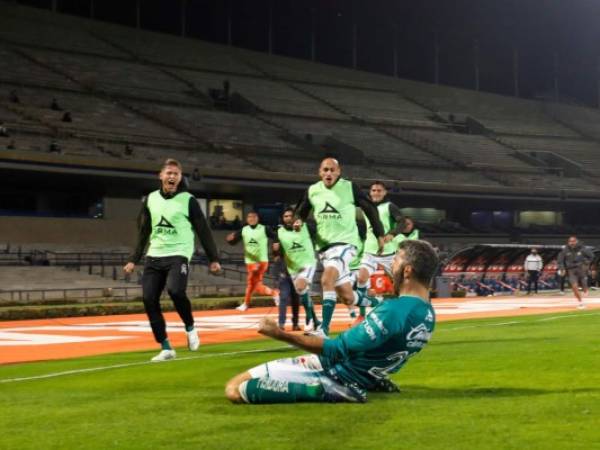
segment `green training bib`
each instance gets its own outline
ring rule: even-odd
[[[389,212],[389,202],[383,202],[377,206],[378,214],[384,230],[384,235],[388,234],[396,225],[396,223],[393,217]],[[367,226],[367,237],[365,243],[365,253],[373,254],[377,254],[378,248],[378,242],[373,232],[373,228],[365,214],[365,219]],[[384,245],[383,255],[393,254],[397,247],[397,243],[390,241]]]
[[[265,225],[259,224],[254,228],[248,225],[247,225],[242,228],[242,234],[244,249],[245,264],[250,264],[258,262],[268,262],[268,238],[266,232]]]
[[[306,224],[303,224],[302,228],[297,232],[293,230],[287,230],[284,226],[280,226],[278,230],[278,236],[279,242],[283,250],[285,263],[289,273],[293,275],[307,267],[316,266],[316,260],[312,240]]]
[[[188,217],[190,200],[193,196],[187,192],[178,193],[173,198],[164,199],[158,190],[149,194],[147,204],[150,214],[152,227],[147,255],[154,257],[181,256],[191,259],[194,252],[194,242],[195,238],[193,229]]]
[[[333,187],[328,188],[320,181],[310,186],[308,194],[317,226],[317,235],[316,240],[317,248],[321,249],[333,243],[343,243],[358,246],[359,242],[358,230],[356,223],[355,201],[351,181],[340,178]]]

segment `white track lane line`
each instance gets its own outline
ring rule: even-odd
[[[0,379],[0,384],[36,380],[46,379],[64,376],[95,372],[99,371],[147,365],[153,365],[183,361],[212,358],[213,357],[232,356],[255,353],[261,353],[273,351],[277,351],[292,348],[291,346],[281,346],[271,348],[229,352],[204,354],[195,356],[184,357],[158,363],[147,360],[138,362],[118,364],[65,371],[45,374],[36,376],[15,378]]]
[[[47,379],[64,376],[81,374],[113,369],[117,369],[137,366],[161,364],[181,361],[203,359],[226,356],[234,356],[243,354],[260,353],[282,350],[291,348],[291,346],[280,346],[271,348],[219,353],[206,354],[180,358],[160,363],[156,363],[149,361],[143,361],[131,363],[119,364],[66,371],[50,373],[42,375],[27,377],[0,379],[0,384],[28,381]],[[574,314],[549,317],[533,320],[490,323],[486,324],[451,328],[439,330],[436,332],[461,330],[466,329],[513,325],[516,324],[523,324],[568,318],[574,318],[600,315],[600,311],[599,313]]]

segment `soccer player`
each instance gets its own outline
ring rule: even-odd
[[[161,352],[151,360],[157,362],[174,359],[176,354],[167,337],[165,321],[160,307],[160,297],[165,286],[185,327],[189,348],[192,352],[198,349],[200,341],[194,326],[191,304],[186,294],[186,290],[189,271],[189,262],[194,252],[194,233],[198,236],[210,263],[209,268],[213,274],[221,270],[216,246],[205,217],[193,195],[186,191],[182,178],[182,165],[174,159],[166,159],[159,174],[161,187],[144,198],[142,208],[138,218],[138,240],[135,250],[124,267],[125,273],[132,273],[136,264],[141,258],[149,242],[142,280],[143,302],[156,342],[161,345]]]
[[[247,281],[244,302],[236,308],[238,311],[243,312],[249,308],[252,294],[256,292],[260,295],[272,296],[275,304],[279,305],[279,290],[271,288],[263,284],[264,275],[268,270],[269,264],[268,239],[275,240],[276,236],[272,229],[259,223],[259,217],[256,212],[252,211],[246,215],[246,224],[242,229],[227,236],[226,240],[230,245],[234,245],[243,239],[244,252],[244,256],[247,272]]]
[[[405,225],[403,216],[399,208],[394,204],[387,200],[387,190],[385,184],[379,180],[371,184],[369,191],[369,198],[377,208],[378,214],[383,227],[384,235],[384,246],[382,254],[378,254],[378,241],[373,232],[373,228],[366,218],[367,228],[366,240],[364,246],[364,254],[361,260],[357,280],[357,289],[361,294],[365,294],[369,286],[369,282],[370,278],[377,269],[380,264],[388,274],[391,273],[391,263],[398,244],[392,240],[401,233]],[[359,321],[364,318],[365,312],[365,308],[363,305],[360,309]]]
[[[335,158],[326,158],[320,164],[319,173],[320,181],[310,186],[296,209],[294,227],[298,231],[312,210],[317,229],[315,242],[323,268],[321,282],[323,293],[322,322],[316,333],[323,336],[328,334],[338,295],[346,305],[359,305],[362,300],[354,291],[349,264],[356,255],[359,242],[359,237],[356,222],[356,206],[360,207],[373,226],[373,231],[377,239],[380,251],[383,249],[383,230],[376,208],[369,199],[354,183],[341,177],[341,167]]]
[[[296,335],[280,330],[272,319],[264,317],[259,324],[259,333],[288,343],[311,353],[299,357],[277,360],[260,365],[238,375],[227,383],[225,392],[228,399],[236,403],[348,402],[366,402],[366,392],[376,390],[388,380],[389,375],[395,373],[428,343],[435,326],[435,313],[429,301],[429,288],[431,280],[438,267],[439,261],[435,251],[426,241],[408,240],[401,243],[392,265],[395,297],[386,300],[367,315],[365,321],[333,339],[325,339],[318,336]]]
[[[316,317],[310,291],[317,265],[312,238],[315,233],[314,227],[310,227],[304,222],[298,231],[294,229],[294,209],[286,208],[282,215],[282,224],[277,231],[277,242],[273,244],[274,252],[283,256],[286,268],[292,278],[295,290],[298,294],[305,311],[306,321],[305,332],[313,332],[320,323]]]
[[[586,309],[579,291],[579,286],[581,286],[586,297],[588,293],[587,279],[589,267],[594,258],[593,253],[579,242],[576,236],[569,236],[567,244],[559,254],[558,259],[559,274],[564,275],[566,271],[572,290],[578,302],[578,309]]]
[[[418,240],[423,238],[423,236],[419,229],[416,228],[414,222],[412,218],[407,215],[404,219],[404,226],[401,233],[397,234],[394,238],[394,241],[396,245],[405,240]]]

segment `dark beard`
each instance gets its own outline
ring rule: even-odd
[[[402,285],[405,279],[403,274],[404,272],[405,264],[404,264],[399,267],[398,271],[398,275],[395,275],[393,279],[394,287],[394,294],[397,296],[401,295],[400,294],[400,288]]]

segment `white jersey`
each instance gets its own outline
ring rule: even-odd
[[[541,271],[543,267],[543,261],[540,255],[539,254],[533,255],[535,254],[529,254],[525,260],[524,267],[525,270],[530,271]]]

